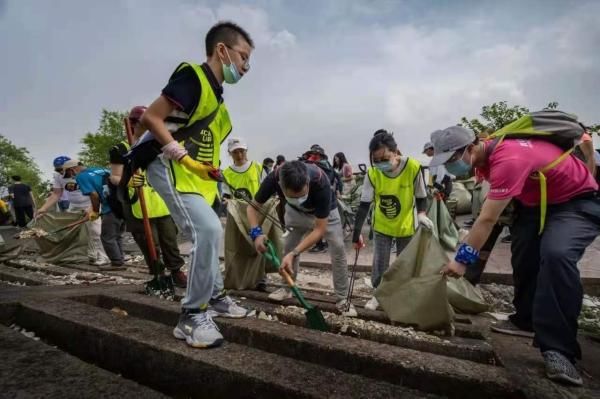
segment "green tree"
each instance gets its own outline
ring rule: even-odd
[[[44,197],[48,193],[49,182],[42,180],[42,173],[38,166],[31,156],[27,149],[23,147],[17,147],[8,139],[0,134],[0,187],[6,187],[12,184],[11,176],[16,175],[21,176],[23,183],[30,185],[36,198]]]
[[[459,125],[472,129],[477,134],[487,131],[495,131],[510,123],[528,113],[529,109],[519,105],[509,106],[506,101],[502,101],[481,107],[482,111],[480,115],[482,120],[475,118],[469,120],[467,117],[462,117]],[[558,103],[550,103],[549,106],[556,107]]]
[[[81,141],[83,147],[79,155],[80,161],[89,166],[108,166],[109,162],[109,157],[108,152],[111,147],[125,138],[125,132],[123,120],[128,114],[128,112],[110,111],[103,108],[98,129],[95,133],[88,132]]]

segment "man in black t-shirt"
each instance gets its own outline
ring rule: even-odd
[[[8,188],[10,196],[13,202],[13,206],[15,213],[16,224],[20,227],[25,227],[27,224],[26,216],[30,220],[34,218],[34,210],[35,200],[32,192],[30,186],[21,182],[21,176],[16,175],[11,177],[14,183]]]
[[[348,290],[347,263],[341,222],[330,180],[318,166],[300,161],[293,161],[285,163],[264,180],[255,196],[255,201],[261,206],[275,193],[281,198],[285,198],[285,226],[291,230],[285,239],[285,255],[280,266],[295,279],[299,269],[299,255],[313,246],[323,237],[329,242],[331,261],[333,269],[333,283],[337,300],[336,307],[347,316],[356,316],[356,311],[351,304],[347,312],[347,294]],[[256,250],[262,253],[266,251],[265,242],[266,238],[258,224],[259,214],[253,207],[247,207],[248,220],[251,227],[250,235],[254,242]],[[280,301],[291,297],[291,292],[287,289],[280,289],[270,294],[269,298]]]

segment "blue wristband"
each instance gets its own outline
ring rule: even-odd
[[[473,265],[478,262],[479,258],[479,251],[464,242],[459,248],[455,257],[455,261],[459,263],[464,264],[468,266]]]
[[[261,226],[257,226],[250,229],[249,234],[253,242],[254,241],[255,241],[258,236],[263,235],[263,232]]]

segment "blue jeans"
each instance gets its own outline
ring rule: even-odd
[[[186,294],[182,301],[182,307],[186,309],[194,309],[205,308],[212,297],[217,297],[223,290],[223,280],[219,265],[219,242],[222,236],[223,230],[219,219],[211,207],[200,194],[180,193],[175,189],[171,179],[171,171],[167,162],[160,157],[155,160],[148,166],[147,177],[148,181],[164,200],[175,223],[179,228],[184,236],[190,237],[192,244]]]
[[[373,262],[371,280],[373,288],[377,288],[381,281],[383,275],[387,270],[389,268],[392,245],[394,240],[396,240],[396,255],[399,255],[411,240],[412,236],[398,238],[375,232],[374,237]]]

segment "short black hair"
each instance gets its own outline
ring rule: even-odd
[[[375,132],[373,137],[370,142],[369,147],[370,156],[376,151],[382,148],[387,148],[391,151],[397,151],[398,147],[392,133],[388,132],[388,130],[380,129]]]
[[[263,165],[266,164],[271,163],[275,163],[275,162],[272,158],[268,157],[263,160]]]
[[[286,160],[284,156],[282,155],[277,155],[276,160],[276,162],[278,166],[285,162]]]
[[[284,163],[281,167],[280,172],[280,182],[283,188],[288,189],[294,192],[298,192],[302,190],[309,180],[308,169],[305,163],[301,161],[291,161]]]
[[[21,176],[17,175],[14,175],[10,177],[13,179],[11,180],[16,181],[21,181]]]
[[[209,29],[205,39],[206,53],[208,57],[212,56],[215,48],[218,43],[223,43],[230,47],[235,45],[241,37],[244,40],[254,49],[254,44],[249,34],[245,30],[235,23],[228,21],[220,21]]]

